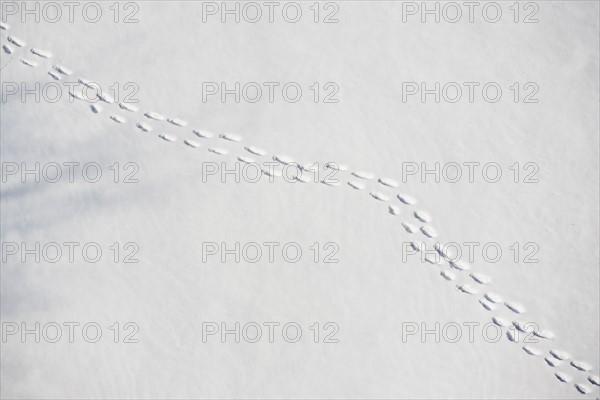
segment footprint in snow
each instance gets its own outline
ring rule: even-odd
[[[52,56],[52,54],[51,53],[41,49],[33,48],[29,51],[34,54],[42,58],[51,58]]]
[[[443,246],[439,243],[435,243],[434,246],[434,248],[439,255],[446,260],[450,260],[451,258],[448,253],[448,252],[445,251]]]
[[[139,129],[145,132],[149,132],[153,129],[148,125],[143,123],[137,123],[136,126]]]
[[[588,381],[594,385],[596,386],[600,386],[600,377],[597,375],[592,375],[588,377]]]
[[[6,30],[10,29],[10,26],[8,24],[0,22],[0,30]]]
[[[507,327],[511,325],[510,322],[505,319],[501,317],[492,317],[492,322],[498,326],[503,327]]]
[[[484,295],[484,296],[486,299],[493,303],[502,303],[503,301],[502,297],[492,292],[489,292]]]
[[[410,245],[412,249],[418,252],[422,251],[421,250],[419,245],[415,242],[410,242]]]
[[[509,309],[515,313],[520,314],[525,313],[526,311],[526,309],[521,304],[513,302],[507,302],[509,301],[505,302],[505,306]]]
[[[38,64],[34,62],[30,61],[26,59],[20,59],[20,62],[24,64],[25,65],[32,67],[37,67]]]
[[[325,184],[325,185],[334,187],[339,186],[340,182],[335,180],[328,179],[325,179],[321,180],[321,183]]]
[[[95,83],[83,78],[78,78],[78,82],[91,89],[98,89],[100,88],[99,84]]]
[[[167,118],[167,122],[171,123],[172,125],[179,126],[186,126],[187,124],[187,122],[177,118]]]
[[[5,53],[10,54],[14,53],[13,52],[13,49],[9,46],[5,44],[2,47],[5,52]]]
[[[75,99],[80,100],[85,100],[83,96],[77,92],[73,91],[68,91],[69,95]],[[52,77],[56,76],[53,72],[49,72],[49,73]]]
[[[386,195],[382,193],[378,192],[371,192],[370,195],[373,198],[377,200],[387,202],[389,199],[390,198]]]
[[[100,113],[102,110],[102,108],[100,106],[93,104],[90,107],[92,112],[96,113]]]
[[[436,265],[440,265],[441,264],[439,261],[438,257],[437,257],[430,255],[426,255],[425,257],[425,261],[430,264]]]
[[[251,164],[255,162],[252,158],[240,156],[238,156],[237,159],[242,162],[246,164]]]
[[[211,147],[209,147],[208,150],[210,152],[219,155],[224,155],[228,154],[228,151],[226,149]]]
[[[430,238],[434,238],[438,236],[437,232],[436,231],[433,227],[429,226],[422,226],[420,229],[423,234],[427,237]]]
[[[379,178],[378,181],[382,185],[390,187],[395,188],[398,186],[398,182],[392,179],[384,178]]]
[[[571,376],[565,373],[558,371],[556,373],[555,371],[555,376],[560,382],[567,383],[571,381],[573,381],[572,380]]]
[[[450,271],[446,270],[442,270],[440,273],[441,276],[445,279],[449,281],[451,281],[455,279],[455,274]]]
[[[230,141],[237,142],[241,141],[243,139],[239,136],[231,133],[227,133],[225,134],[220,134],[219,137],[220,138],[224,140]]]
[[[60,75],[57,74],[52,71],[49,71],[48,73],[52,78],[56,80],[60,80],[61,79]],[[81,99],[83,99],[83,97],[78,97]]]
[[[274,157],[273,155],[273,160],[280,163],[285,165],[289,165],[295,163],[291,158],[285,156],[279,155],[275,155]]]
[[[388,208],[389,213],[395,216],[400,214],[400,209],[398,207],[391,205],[389,205]]]
[[[363,171],[356,171],[352,172],[352,175],[358,178],[366,180],[369,180],[374,178],[374,175],[370,173]]]
[[[195,148],[199,147],[201,145],[197,142],[189,139],[185,139],[184,142],[184,143],[190,147]]]
[[[111,114],[110,119],[113,120],[113,121],[121,124],[126,122],[127,121],[123,118],[117,115],[112,115]]]
[[[531,346],[526,345],[521,348],[528,354],[534,356],[538,356],[542,353],[541,352],[540,350],[536,348]]]
[[[573,386],[582,394],[587,394],[591,392],[591,388],[588,386],[584,384],[581,384],[577,383]]]
[[[566,360],[570,358],[570,356],[567,352],[560,350],[553,350],[555,349],[549,351],[549,353],[555,358],[559,360]]]
[[[294,177],[297,181],[303,183],[307,183],[311,181],[312,180],[308,177],[304,176],[301,174],[299,174]]]
[[[457,285],[457,289],[462,292],[468,294],[474,294],[478,293],[478,290],[472,286],[468,284],[459,284],[461,285]]]
[[[97,92],[97,98],[106,103],[110,104],[114,103],[114,99],[108,94],[99,92],[98,94]]]
[[[484,299],[480,299],[479,302],[486,310],[492,311],[495,309],[495,305],[489,302]]]
[[[478,283],[481,284],[487,284],[491,282],[491,278],[486,275],[482,274],[475,273],[472,273],[471,272],[470,277]]]
[[[458,261],[449,261],[449,265],[453,268],[463,271],[465,270],[469,270],[470,268],[470,266],[465,262],[461,260],[456,260]]]
[[[165,118],[163,115],[153,112],[147,112],[143,114],[146,118],[154,120],[161,121],[165,120]]]
[[[405,230],[409,233],[415,233],[416,231],[416,227],[408,222],[402,222],[401,224]]]
[[[203,138],[211,138],[215,135],[212,133],[207,131],[201,130],[193,130],[192,132],[197,136]]]
[[[264,175],[271,177],[281,177],[282,175],[281,171],[277,169],[273,168],[266,168],[262,170]]]
[[[586,362],[573,360],[570,363],[571,366],[580,371],[586,371],[584,372],[590,371],[592,370],[592,366]]]
[[[329,169],[339,171],[346,171],[350,168],[344,164],[340,164],[333,162],[329,162],[324,165],[325,170],[326,169]]]
[[[69,69],[61,65],[55,64],[57,65],[53,65],[53,69],[60,73],[64,75],[71,75],[72,73],[73,72]]]
[[[119,104],[119,108],[131,112],[136,112],[138,111],[137,107],[133,106],[123,102],[122,102],[120,103]]]
[[[420,210],[416,210],[413,214],[415,217],[416,218],[422,222],[427,223],[431,221],[431,218],[429,214],[424,211]]]
[[[416,200],[412,197],[408,195],[402,194],[398,194],[397,196],[398,198],[403,204],[408,205],[412,205],[416,204]]]
[[[347,181],[348,185],[354,189],[359,190],[363,190],[365,187],[362,183],[353,181]]]
[[[532,333],[536,336],[543,339],[547,339],[550,340],[554,338],[555,336],[553,332],[548,330],[541,330],[537,331],[537,330]]]
[[[262,149],[255,147],[251,146],[247,146],[246,148],[245,146],[245,150],[252,154],[259,156],[264,156],[266,153],[266,151]]]
[[[523,333],[531,333],[535,331],[535,329],[527,323],[522,321],[516,320],[512,322],[512,325],[519,331]]]
[[[10,43],[18,47],[22,47],[25,46],[26,43],[20,39],[19,39],[14,36],[8,36],[7,39]]]
[[[169,142],[174,142],[176,139],[176,137],[168,134],[164,134],[165,133],[157,135],[162,139]]]

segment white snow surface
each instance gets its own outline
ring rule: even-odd
[[[71,100],[66,87],[57,103],[8,96],[1,104],[1,163],[97,162],[103,168],[100,182],[23,183],[13,178],[1,184],[1,243],[97,242],[104,250],[100,262],[37,262],[11,255],[1,268],[1,323],[97,322],[104,332],[98,344],[81,340],[37,343],[12,336],[1,343],[1,398],[564,398],[598,398],[600,288],[599,284],[599,2],[539,2],[538,24],[514,24],[508,15],[498,23],[402,23],[401,2],[339,1],[338,24],[313,24],[309,14],[299,22],[220,23],[217,17],[202,23],[202,1],[141,1],[136,24],[115,23],[108,17],[93,25],[78,18],[74,23],[29,23],[8,17],[0,41],[9,46],[8,35],[25,43],[0,59],[3,98],[6,82],[75,82],[82,77],[106,87],[134,82],[139,89],[133,111],[119,108],[118,102],[98,102],[102,111],[95,114],[84,100]],[[340,185],[263,178],[257,183],[201,179],[207,162],[244,165],[237,158],[273,162],[273,155],[303,164],[333,162],[350,168],[336,173]],[[434,242],[499,242],[505,254],[498,264],[477,258],[467,271],[410,257],[403,261],[404,242],[427,243],[432,250]],[[501,82],[505,91],[500,102],[402,102],[402,82]],[[306,92],[300,102],[223,102],[202,100],[202,82],[299,82]],[[473,183],[402,181],[402,163],[469,162],[499,162],[506,177],[494,185],[479,178]],[[202,258],[202,243],[299,242],[304,253],[300,262],[237,262]],[[259,343],[202,340],[203,323],[296,322],[304,329],[301,341],[290,344],[278,336],[269,344],[266,328]],[[528,321],[540,327],[538,343],[508,340],[506,326],[498,343],[482,340],[481,327],[494,319],[519,326]],[[401,331],[406,322],[461,325],[463,337],[457,343],[413,336],[404,344]],[[540,88],[538,104],[513,103],[509,86],[515,82],[536,82]],[[538,184],[513,183],[508,167],[516,162],[539,164]],[[514,242],[539,244],[538,263],[514,263],[509,247]],[[338,103],[314,103],[309,86],[315,82],[339,84]],[[112,244],[134,242],[139,245],[138,263],[113,262]],[[310,245],[336,242],[338,263],[314,263]],[[314,343],[310,325],[336,322],[338,343]],[[125,163],[136,163],[138,183],[114,183],[110,166],[119,161],[123,180]],[[123,343],[126,322],[138,324],[137,343]],[[121,323],[121,340],[115,344],[110,326]],[[479,323],[471,343],[465,323]],[[417,199],[415,206],[402,203],[397,194]],[[39,65],[33,68],[18,62],[23,56]],[[214,132],[213,137],[198,137],[193,130]],[[145,118],[144,112],[164,116],[164,120]],[[265,155],[253,154],[244,148],[264,149]],[[559,361],[549,350],[572,358]],[[373,179],[356,178],[351,172],[360,172]],[[33,47],[51,58],[36,57]],[[221,133],[240,140],[222,140]],[[347,183],[360,180],[358,189]],[[429,239],[422,231],[438,234]]]

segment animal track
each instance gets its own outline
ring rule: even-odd
[[[244,149],[252,154],[260,156],[264,156],[266,153],[266,151],[262,149],[256,147],[250,146],[244,147],[246,148]]]
[[[417,210],[414,212],[414,216],[419,220],[422,222],[427,223],[431,221],[431,218],[429,214],[421,210]]]
[[[354,171],[356,172],[352,172],[352,175],[356,177],[361,179],[368,180],[373,179],[374,175],[370,173],[362,171]]]
[[[380,178],[379,177],[378,182],[385,186],[387,186],[391,188],[395,188],[398,187],[398,182],[392,179],[384,178]]]
[[[363,190],[365,187],[362,183],[353,181],[347,181],[348,185],[354,189],[359,190]],[[394,215],[398,215],[399,214],[393,213]],[[394,207],[394,210],[398,209]],[[391,207],[393,207],[392,205]]]
[[[591,371],[592,367],[588,364],[582,361],[576,361],[574,360],[569,364],[578,370],[583,371]]]
[[[148,112],[144,113],[144,115],[146,118],[154,120],[161,121],[165,120],[165,118],[163,115],[153,112]]]
[[[409,233],[415,233],[417,230],[417,228],[409,222],[402,222],[401,224],[405,231]]]
[[[108,94],[99,92],[96,96],[97,96],[98,99],[106,103],[111,104],[115,102],[113,97]]]
[[[64,75],[72,75],[73,72],[69,69],[61,65],[55,64],[57,65],[53,65],[53,68],[58,72]]]
[[[554,373],[556,374],[555,375],[558,380],[562,382],[567,383],[572,381],[572,378],[567,374],[558,371]]]
[[[586,385],[577,383],[574,386],[579,392],[583,394],[587,394],[590,393],[591,389]]]
[[[175,118],[166,118],[161,114],[153,112],[147,112],[143,114],[146,118],[160,122],[165,121],[171,125],[179,127],[186,126],[188,122]],[[479,302],[486,310],[493,310],[495,305],[503,302],[502,297],[488,291]],[[451,268],[460,272],[470,269],[469,265],[460,261],[449,261],[449,257],[441,250],[440,246],[436,244],[438,252]],[[59,80],[62,75],[66,76],[74,74],[71,70],[59,64],[54,64],[48,74],[52,79]],[[555,351],[550,351],[551,357],[545,357],[546,363],[555,366],[562,362],[560,358],[567,359],[566,353],[560,355]],[[406,194],[400,193],[395,195],[403,206],[413,206],[418,203],[414,198]],[[526,312],[525,308],[520,304],[508,301],[503,304],[514,313],[521,314]],[[480,285],[491,283],[491,279],[485,275],[472,272],[469,276]],[[569,364],[577,371],[588,372],[592,369],[589,364],[579,361],[573,361]],[[378,178],[377,182],[384,187],[393,189],[398,187],[398,182],[389,178]],[[431,221],[429,214],[422,210],[413,210],[413,216],[421,222],[426,223]],[[30,52],[42,60],[52,58],[52,53],[36,48],[31,48]],[[460,284],[455,287],[463,293],[474,294],[478,292],[476,288],[468,284]],[[350,175],[363,180],[372,180],[376,175],[357,170]],[[429,240],[437,236],[434,229],[428,226],[421,226],[421,233]],[[26,46],[26,42],[11,35],[7,38],[8,42],[21,49]],[[246,151],[257,156],[264,156],[268,152],[257,147],[251,146],[245,146]],[[546,339],[554,339],[554,334],[550,331],[541,329],[533,332],[536,336]],[[343,164],[327,163],[324,168],[340,171],[348,171],[349,167]],[[390,198],[386,193],[376,192],[368,192],[373,198],[388,203]],[[232,142],[241,141],[241,137],[231,134],[221,134],[218,138]],[[228,155],[228,149],[217,147],[208,147],[207,151],[220,155]],[[199,130],[192,130],[194,134],[203,139],[210,139],[214,137],[212,133]],[[138,108],[120,102],[117,107],[131,113],[138,113]],[[447,280],[455,280],[455,274],[449,270],[441,270],[440,275]],[[114,101],[109,95],[103,94],[97,94],[98,98],[105,103],[113,105]],[[176,136],[166,133],[162,133],[157,137],[170,142],[176,141]],[[401,211],[398,206],[388,204],[388,210],[391,215],[398,215]],[[400,222],[408,233],[416,233],[416,228],[407,222]],[[148,132],[152,130],[149,125],[139,122],[134,126],[144,132]],[[363,190],[364,185],[358,182],[348,181],[348,186],[354,189]],[[201,145],[197,142],[185,138],[182,142],[189,147],[195,148]],[[492,321],[497,325],[507,327],[508,323],[499,317],[492,317]],[[281,156],[273,156],[275,160],[283,164],[292,163],[291,159]],[[582,393],[589,393],[589,387],[582,384],[575,384],[576,389]],[[109,119],[119,123],[126,123],[125,118],[112,114]],[[557,371],[556,378],[564,382],[570,380],[566,374]],[[321,183],[331,186],[339,186],[339,181],[324,179]],[[538,355],[539,351],[530,347],[523,347],[524,351],[532,355]],[[591,384],[598,386],[598,376],[590,375],[587,379]],[[16,51],[6,43],[1,48],[8,54],[12,54]],[[266,175],[281,176],[281,172],[277,170],[263,171]],[[99,88],[83,78],[79,78],[79,82],[89,87]],[[87,101],[81,95],[70,91],[70,96],[78,100]],[[26,59],[21,59],[22,64],[33,67],[38,65]],[[93,104],[89,107],[97,114],[103,110],[97,105]],[[243,162],[255,162],[251,159],[239,156],[237,159]],[[507,335],[509,340],[515,341],[515,336],[508,330]],[[0,29],[4,31],[9,29],[8,25],[0,23]],[[418,246],[414,242],[410,244],[419,252]],[[303,183],[310,180],[296,178]]]
[[[113,121],[121,124],[126,122],[127,121],[123,118],[117,115],[112,115],[111,114],[110,119],[113,120]]]
[[[211,138],[215,135],[213,133],[205,131],[199,130],[193,130],[193,133],[197,136],[203,138]]]
[[[142,123],[137,123],[136,126],[139,129],[145,132],[149,132],[151,131],[151,127],[149,125]]]
[[[535,356],[539,356],[541,353],[539,350],[531,346],[526,345],[521,348],[527,353],[527,354]]]
[[[521,305],[517,303],[507,301],[506,303],[505,301],[505,306],[509,309],[515,313],[520,314],[525,313],[525,308]]]
[[[20,62],[24,64],[25,65],[32,67],[37,67],[38,64],[33,62],[26,59],[20,59]]]
[[[48,52],[41,49],[33,48],[29,51],[34,54],[40,57],[45,58],[51,58],[52,56],[52,54]]]
[[[568,360],[570,357],[571,356],[567,353],[563,351],[559,350],[550,350],[549,353],[555,358],[562,361],[563,360]]]
[[[172,135],[166,134],[161,134],[157,135],[162,139],[169,142],[172,142],[176,141],[176,137]]]
[[[185,139],[184,142],[187,145],[193,148],[196,148],[200,146],[201,145],[197,142],[189,139]]]
[[[372,192],[371,191],[370,196],[377,200],[386,202],[389,201],[389,197],[386,195],[382,193],[378,192]]]
[[[289,165],[294,163],[294,161],[290,158],[286,156],[276,155],[275,155],[271,158],[275,161],[285,165]]]
[[[188,123],[180,119],[174,118],[167,118],[167,122],[171,123],[172,125],[181,126],[186,126],[187,124]]]
[[[441,276],[445,279],[449,281],[450,281],[454,280],[456,276],[450,271],[446,270],[442,270],[440,273]]]
[[[124,110],[131,112],[137,112],[138,110],[137,108],[128,104],[121,102],[120,104],[119,102],[119,107]]]
[[[481,284],[488,284],[491,282],[491,278],[486,275],[482,274],[475,273],[471,273],[470,276],[470,277],[478,283]]]
[[[220,155],[224,155],[228,154],[228,151],[226,149],[211,147],[210,148],[209,146],[208,151],[213,153],[216,154]]]
[[[13,36],[8,36],[7,39],[10,43],[18,47],[22,47],[26,45],[27,44],[23,41]]]
[[[412,197],[408,195],[402,194],[398,194],[397,197],[403,204],[408,205],[413,205],[417,203],[417,201]]]
[[[232,134],[222,134],[218,136],[222,139],[231,141],[236,142],[238,142],[242,140],[240,136]]]

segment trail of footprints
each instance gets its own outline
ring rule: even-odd
[[[414,207],[418,202],[411,196],[401,193],[390,196],[387,191],[398,188],[398,182],[390,178],[378,177],[371,173],[360,170],[352,170],[344,164],[326,163],[324,168],[343,173],[351,171],[345,186],[356,191],[365,191],[368,185],[379,185],[378,190],[369,191],[370,198],[387,204],[389,215],[400,216],[406,206],[412,215],[413,221],[423,225],[418,227],[409,221],[402,221],[401,225],[408,234],[422,233],[425,241],[432,242],[438,235],[435,229],[429,223],[433,220],[429,213]],[[550,349],[544,360],[549,367],[558,368],[567,363],[577,372],[588,373],[587,383],[574,383],[574,389],[583,394],[591,393],[592,389],[589,385],[600,386],[600,378],[596,375],[590,375],[593,366],[581,361],[573,360],[566,351]],[[553,340],[554,334],[550,331],[528,329],[525,323],[517,320],[510,321],[498,316],[492,316],[491,321],[499,327],[510,341],[517,342],[513,329],[526,333],[530,333],[541,339]],[[448,281],[455,281],[458,274],[471,270],[471,266],[462,261],[454,261],[452,257],[443,250],[443,246],[437,242],[432,245],[448,268],[441,267],[440,277]],[[204,141],[219,141],[223,144],[242,142],[242,137],[231,133],[217,135],[203,130],[192,129],[192,132],[198,140],[184,139],[183,144],[191,148],[200,148]],[[142,116],[145,120],[135,122],[134,128],[145,133],[153,132],[153,128],[146,119],[154,123],[166,123],[174,127],[184,127],[189,124],[182,119],[168,117],[156,112],[143,112]],[[499,294],[489,291],[477,300],[485,310],[494,311],[498,305],[503,305],[514,314],[519,315],[526,313],[526,309],[521,304],[504,300]],[[479,287],[491,284],[491,278],[484,274],[472,272],[468,275],[472,283],[458,283],[455,288],[460,292],[472,295],[479,293]],[[22,64],[29,67],[37,67],[39,61],[47,61],[53,57],[49,51],[37,48],[31,48],[28,57],[19,59]],[[26,42],[9,34],[1,49],[7,54],[12,55],[26,47]],[[262,148],[248,145],[240,149],[248,155],[238,155],[237,160],[247,163],[256,162],[251,156],[264,157],[268,152]],[[73,74],[69,68],[59,64],[52,64],[48,72],[49,76],[57,81]],[[281,155],[274,155],[272,159],[282,165],[296,164],[303,171],[310,171],[314,164],[297,164],[292,158]],[[139,114],[138,107],[125,103],[117,103],[118,111],[135,116]],[[207,147],[207,151],[217,155],[228,155],[230,149],[216,145]],[[543,352],[537,347],[526,345],[521,348],[525,353],[532,356],[542,356]],[[559,382],[570,383],[573,379],[567,372],[558,371],[554,374]],[[114,107],[115,101],[111,96],[97,92],[97,98],[103,103]],[[115,113],[109,115],[110,120],[118,124],[126,124],[128,117]],[[282,177],[281,170],[272,167],[263,170],[264,175],[271,177]],[[167,142],[177,142],[177,136],[165,132],[157,134],[159,138]],[[103,113],[103,107],[98,103],[88,104],[92,113]],[[92,82],[83,78],[77,78],[78,82],[92,89],[98,89]],[[81,93],[70,91],[68,95],[77,100],[88,102]],[[340,186],[340,181],[326,179],[319,181],[327,186]],[[301,173],[296,179],[300,182],[313,182],[310,178],[302,177]],[[0,22],[0,31],[8,31],[9,25]],[[425,260],[432,264],[438,264],[433,257],[426,256]],[[417,251],[421,250],[417,242],[411,242],[412,247]]]

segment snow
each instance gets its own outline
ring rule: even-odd
[[[299,22],[220,23],[218,15],[202,23],[202,2],[137,2],[139,23],[114,23],[106,2],[106,18],[93,25],[77,17],[73,23],[23,22],[13,15],[0,25],[2,52],[1,156],[3,167],[61,164],[63,175],[59,182],[21,183],[18,174],[1,183],[1,243],[59,243],[64,256],[56,263],[9,255],[1,268],[1,316],[4,333],[11,322],[63,326],[63,337],[56,344],[11,336],[1,346],[1,396],[9,398],[571,398],[598,398],[600,286],[598,233],[599,5],[594,2],[539,2],[538,24],[514,24],[507,7],[501,23],[420,23],[418,16],[402,23],[402,2],[337,2],[339,24],[313,23],[308,3],[301,3],[306,16]],[[500,102],[424,102],[415,97],[403,103],[402,82],[500,82],[505,94]],[[217,95],[204,102],[202,88],[205,82],[282,82],[297,82],[305,91],[300,101],[223,102]],[[495,162],[502,166],[503,178],[495,184],[481,179],[437,182],[406,174],[406,168],[437,163]],[[6,83],[84,82],[99,83],[98,100],[65,87],[58,103],[10,95]],[[500,243],[504,252],[501,262],[452,260],[435,243]],[[259,342],[220,340],[218,334],[204,339],[207,323],[264,327]],[[206,244],[260,244],[264,254],[258,262],[205,253]],[[277,329],[273,344],[267,338],[267,322],[298,323],[304,335],[297,343],[288,343]],[[539,104],[514,103],[509,86],[515,82],[539,84]],[[283,166],[319,163],[318,178],[286,179]],[[438,323],[452,333],[456,323],[463,329],[460,341],[435,340],[432,332],[422,341],[423,326],[431,331]],[[338,84],[337,103],[314,102],[310,86],[317,82],[324,97],[328,81]],[[520,259],[531,253],[523,245],[537,243],[539,263],[512,262],[511,244],[519,242]],[[98,343],[83,341],[80,328],[93,321],[103,329]],[[256,183],[232,178],[235,167],[250,173],[255,162],[263,172]],[[304,252],[299,262],[288,262],[280,250],[287,243],[297,243]],[[92,242],[102,249],[102,258],[93,264],[82,257],[81,247]],[[481,340],[484,324],[499,328],[500,341]],[[65,338],[64,322],[79,322],[73,344]],[[325,343],[327,322],[337,325],[336,343]],[[79,242],[73,263],[67,259],[64,242]],[[263,243],[281,242],[270,263]],[[536,163],[538,183],[523,183],[532,171],[526,163]],[[69,182],[66,163],[77,162],[73,183]],[[103,174],[96,183],[88,182],[98,164]],[[532,333],[516,329],[529,321],[537,327]],[[133,328],[135,322],[137,343],[124,343]],[[470,323],[476,324],[474,341],[467,340]],[[407,325],[420,330],[405,336]],[[319,341],[312,335],[318,322]]]

